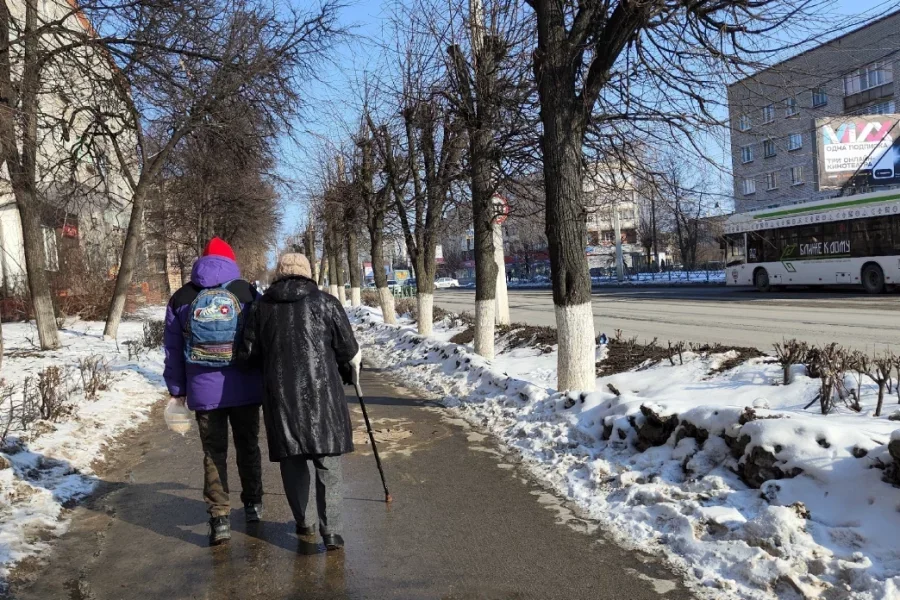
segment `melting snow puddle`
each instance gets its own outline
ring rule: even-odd
[[[657,594],[664,595],[677,589],[677,582],[669,580],[653,578],[634,569],[625,567],[623,570],[628,573],[642,580],[647,581],[652,585],[654,590]]]
[[[560,525],[565,525],[578,532],[588,534],[593,534],[599,527],[597,524],[589,522],[575,515],[572,510],[565,506],[562,500],[552,494],[539,490],[534,490],[529,493],[537,498],[537,502],[545,508],[556,513],[556,523]]]

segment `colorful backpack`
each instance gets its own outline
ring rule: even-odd
[[[187,363],[201,366],[222,368],[232,365],[235,352],[235,346],[240,326],[241,304],[237,297],[226,288],[233,282],[229,281],[218,287],[202,289],[190,306],[191,313],[185,328],[185,358]]]

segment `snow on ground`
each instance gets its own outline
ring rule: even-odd
[[[624,543],[666,556],[700,594],[712,598],[771,598],[880,599],[900,598],[900,490],[881,481],[882,470],[873,466],[890,462],[886,444],[900,423],[871,417],[872,384],[863,387],[864,413],[858,414],[845,410],[827,416],[817,415],[818,405],[803,409],[816,396],[817,384],[798,366],[790,386],[781,385],[781,368],[768,359],[755,359],[718,374],[714,372],[729,356],[684,354],[684,364],[661,364],[598,379],[597,393],[560,395],[554,391],[556,353],[543,354],[526,348],[502,353],[491,363],[474,354],[470,347],[447,342],[462,324],[449,318],[435,325],[435,338],[421,339],[409,325],[384,326],[377,310],[361,308],[350,311],[368,362],[388,369],[412,386],[429,391],[460,416],[490,431],[522,457],[524,465],[538,478],[578,504]],[[664,431],[662,444],[639,451],[638,429],[653,434],[657,416],[662,420],[678,414],[678,428]],[[802,468],[797,477],[774,480],[765,465],[789,474]],[[758,490],[747,485],[737,473],[743,468],[746,479],[765,481]],[[739,424],[747,407],[753,407],[758,419]],[[622,395],[616,396],[607,385],[612,384]]]
[[[51,366],[59,367],[64,374],[64,386],[70,393],[72,413],[55,423],[39,420],[23,429],[17,421],[13,424],[0,451],[0,577],[5,577],[15,563],[27,557],[41,554],[48,548],[48,539],[63,534],[68,526],[66,510],[92,490],[97,482],[93,468],[111,448],[112,439],[147,419],[151,406],[161,399],[163,353],[159,349],[147,351],[142,357],[129,359],[125,341],[142,337],[143,322],[138,320],[122,321],[118,343],[102,338],[103,322],[69,321],[60,332],[61,349],[43,352],[36,347],[37,331],[32,323],[3,323],[3,333],[5,345],[2,372],[4,390],[15,385],[16,392],[11,398],[3,397],[0,411],[0,433],[9,419],[10,403],[20,404],[26,378],[35,386],[39,372]],[[107,389],[99,392],[96,399],[86,398],[78,365],[79,359],[98,356],[107,361],[112,377]],[[140,319],[162,319],[162,309],[142,309]]]

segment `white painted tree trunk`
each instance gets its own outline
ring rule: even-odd
[[[397,322],[395,304],[393,295],[389,288],[385,287],[383,288],[378,288],[379,300],[383,315],[383,319],[385,324],[395,325]]]
[[[342,306],[346,304],[346,291],[344,287],[342,286],[338,286],[338,298]]]
[[[494,331],[495,310],[496,304],[495,300],[482,300],[476,302],[476,323],[474,345],[474,349],[477,354],[489,360],[494,358],[495,354]]]
[[[338,286],[337,285],[332,283],[328,285],[328,293],[336,298],[339,298]]]
[[[505,266],[505,260],[503,244],[502,225],[498,223],[493,223],[494,258],[498,268],[497,277],[495,303],[495,321],[497,325],[508,325],[510,321],[509,305]]]
[[[594,391],[596,387],[596,355],[593,316],[591,302],[572,306],[555,306],[559,346],[558,361],[558,377],[557,390],[562,391]]]
[[[417,311],[418,315],[417,324],[417,329],[419,334],[425,336],[431,335],[433,328],[433,294],[421,293],[417,295]]]
[[[351,287],[351,307],[357,307],[361,305],[361,289],[358,287]]]

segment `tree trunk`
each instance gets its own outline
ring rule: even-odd
[[[333,226],[329,223],[327,226],[327,238],[326,247],[328,258],[328,273],[329,293],[340,301],[338,285],[338,277],[339,269],[338,264],[339,258],[337,250],[335,246],[335,234]]]
[[[878,395],[875,413],[874,414],[875,417],[880,417],[882,412],[884,397],[885,390],[885,386],[884,382],[878,382]]]
[[[348,231],[346,237],[346,245],[351,293],[351,306],[356,307],[361,306],[361,275],[359,262],[358,241],[358,234],[352,223],[348,223]]]
[[[497,316],[497,294],[499,273],[495,255],[495,236],[493,223],[496,211],[493,202],[493,192],[491,182],[491,167],[490,154],[492,143],[490,131],[483,128],[478,128],[470,132],[471,181],[474,231],[474,248],[476,291],[476,314],[474,348],[476,353],[488,359],[495,358],[495,327]]]
[[[415,265],[417,289],[417,332],[423,336],[430,336],[433,331],[433,316],[434,282],[436,270],[436,262],[435,258],[436,248],[436,239],[433,233],[426,236],[424,248],[420,248]]]
[[[596,384],[596,364],[593,316],[591,302],[591,285],[584,247],[586,236],[586,220],[582,200],[582,188],[583,182],[581,148],[582,134],[573,125],[575,111],[558,98],[559,91],[553,83],[542,79],[540,84],[541,98],[541,114],[544,130],[542,142],[546,199],[546,230],[548,241],[559,347],[557,388],[561,391],[570,390],[594,391]]]
[[[0,108],[0,146],[2,150],[2,160],[6,164],[22,227],[26,272],[41,348],[52,349],[59,347],[59,343],[51,292],[46,270],[43,234],[41,228],[36,180],[38,103],[37,96],[40,85],[40,75],[38,37],[34,32],[37,26],[37,0],[25,0],[24,63],[21,84],[21,104],[17,106],[15,86],[12,81],[12,65],[10,55],[10,15],[6,1],[0,4]],[[17,113],[23,117],[22,150],[20,155],[15,118]]]
[[[138,247],[141,236],[145,201],[146,197],[146,185],[141,181],[134,193],[130,218],[116,282],[104,331],[104,335],[111,338],[116,338],[118,329],[125,306],[128,292],[133,276],[136,263]]]
[[[491,117],[494,113],[491,108],[494,85],[494,63],[492,51],[484,51],[483,25],[480,7],[470,5],[471,34],[474,57],[474,90],[470,84],[469,68],[459,46],[451,46],[450,53],[454,66],[461,99],[461,109],[468,131],[474,238],[475,284],[476,318],[475,322],[474,349],[477,354],[492,360],[495,354],[495,327],[500,312],[498,304],[499,276],[496,244],[498,240],[496,233],[500,226],[495,224],[496,208],[493,201],[492,168],[494,161],[494,144]],[[502,258],[502,233],[500,251]]]
[[[325,286],[325,281],[328,269],[328,262],[327,241],[323,240],[323,249],[321,258],[319,262],[319,266],[317,278],[318,287],[324,290]]]
[[[396,324],[396,312],[393,294],[388,287],[386,274],[384,270],[383,225],[383,219],[374,222],[370,232],[372,266],[374,282],[378,291],[380,305],[382,310],[384,323],[392,325]]]
[[[15,194],[22,227],[26,272],[41,349],[54,349],[59,347],[59,341],[52,296],[46,269],[43,234],[36,205],[37,197],[33,190],[17,189]],[[25,187],[30,187],[26,182]]]

